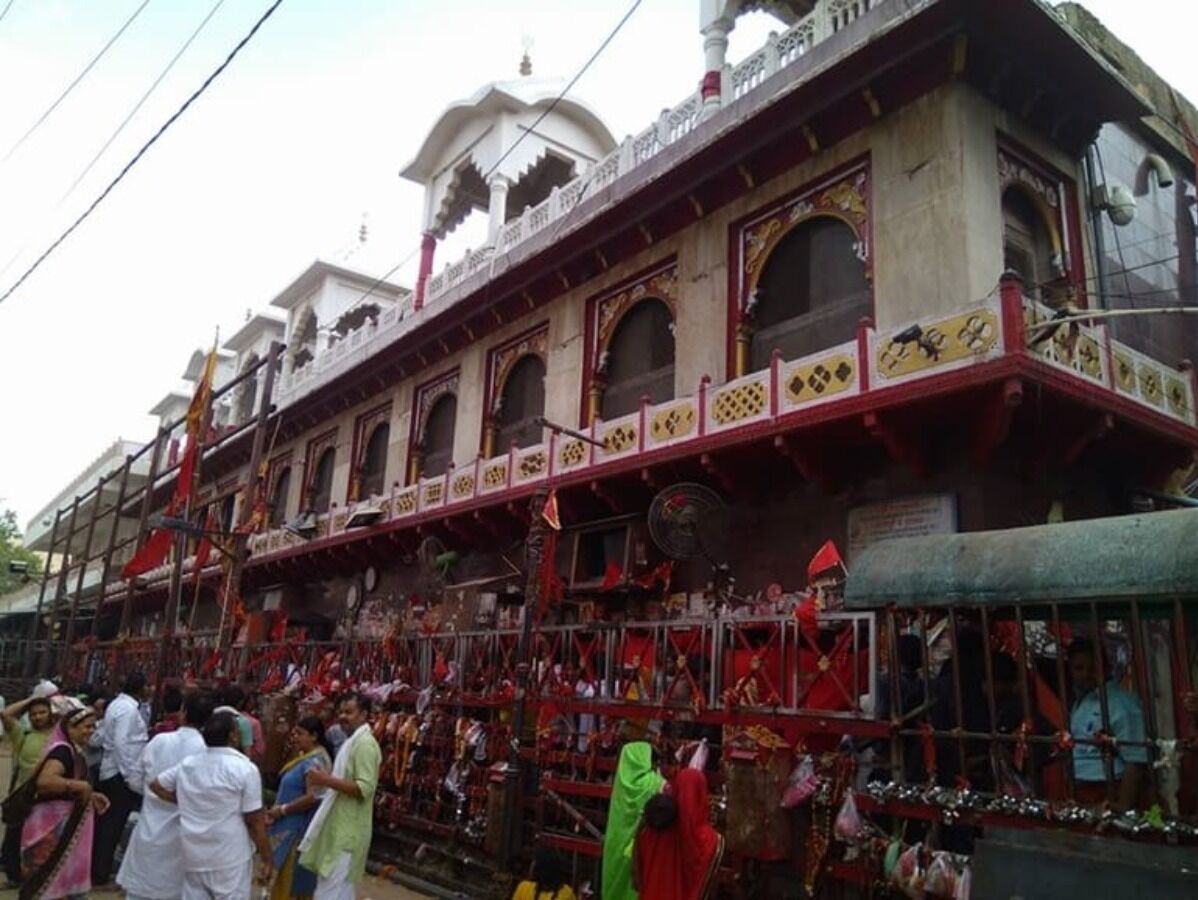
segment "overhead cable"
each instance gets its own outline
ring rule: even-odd
[[[138,17],[151,0],[143,0],[129,17],[63,91],[16,142],[9,149],[1,161],[6,162],[49,117],[107,52]]]
[[[58,201],[59,205],[69,197],[138,112],[213,17],[226,0],[217,0],[212,7],[157,77],[90,161],[76,177],[70,186]]]
[[[0,295],[0,303],[11,296],[43,263],[91,214],[108,196],[159,139],[214,82],[283,2],[283,0],[275,0],[221,63],[138,151],[80,216],[29,266],[16,282]]]

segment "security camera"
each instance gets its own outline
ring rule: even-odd
[[[1134,195],[1127,187],[1117,183],[1109,186],[1105,185],[1098,187],[1095,196],[1095,207],[1104,210],[1114,225],[1120,227],[1126,226],[1134,220],[1137,210],[1137,205]]]

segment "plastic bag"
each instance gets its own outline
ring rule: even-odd
[[[953,900],[970,900],[971,888],[971,867],[968,862],[964,866],[957,879],[955,888],[952,896]]]
[[[695,748],[687,765],[688,768],[702,772],[706,770],[709,753],[707,739],[703,738]]]
[[[924,891],[934,897],[946,900],[952,900],[955,894],[957,879],[957,871],[948,854],[943,852],[936,852],[928,868],[924,884]]]
[[[892,878],[893,883],[906,896],[918,900],[922,900],[924,894],[925,872],[922,855],[922,844],[915,844],[901,853]]]
[[[835,820],[834,829],[835,836],[841,841],[852,842],[860,838],[865,830],[857,808],[853,791],[849,788],[845,792],[844,800]]]
[[[795,808],[809,799],[814,794],[818,787],[818,782],[812,757],[808,754],[804,754],[799,760],[789,777],[787,786],[784,791],[781,802],[783,808]]]

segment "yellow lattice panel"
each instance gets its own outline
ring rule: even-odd
[[[576,439],[569,439],[562,444],[558,453],[558,461],[560,469],[569,469],[581,466],[587,459],[587,448],[583,441]]]
[[[498,489],[504,487],[507,481],[507,465],[506,462],[489,465],[484,468],[482,478],[483,489],[488,491]]]
[[[727,386],[716,391],[712,403],[712,421],[719,426],[725,426],[746,420],[757,418],[768,412],[769,396],[768,384],[763,378]]]
[[[458,500],[472,496],[475,488],[475,479],[473,474],[465,473],[456,476],[453,481],[451,491],[453,499]]]

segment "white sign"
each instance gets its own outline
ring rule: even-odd
[[[865,547],[876,542],[894,538],[953,533],[957,531],[956,497],[950,493],[903,498],[857,507],[848,512],[848,554],[850,562]]]

